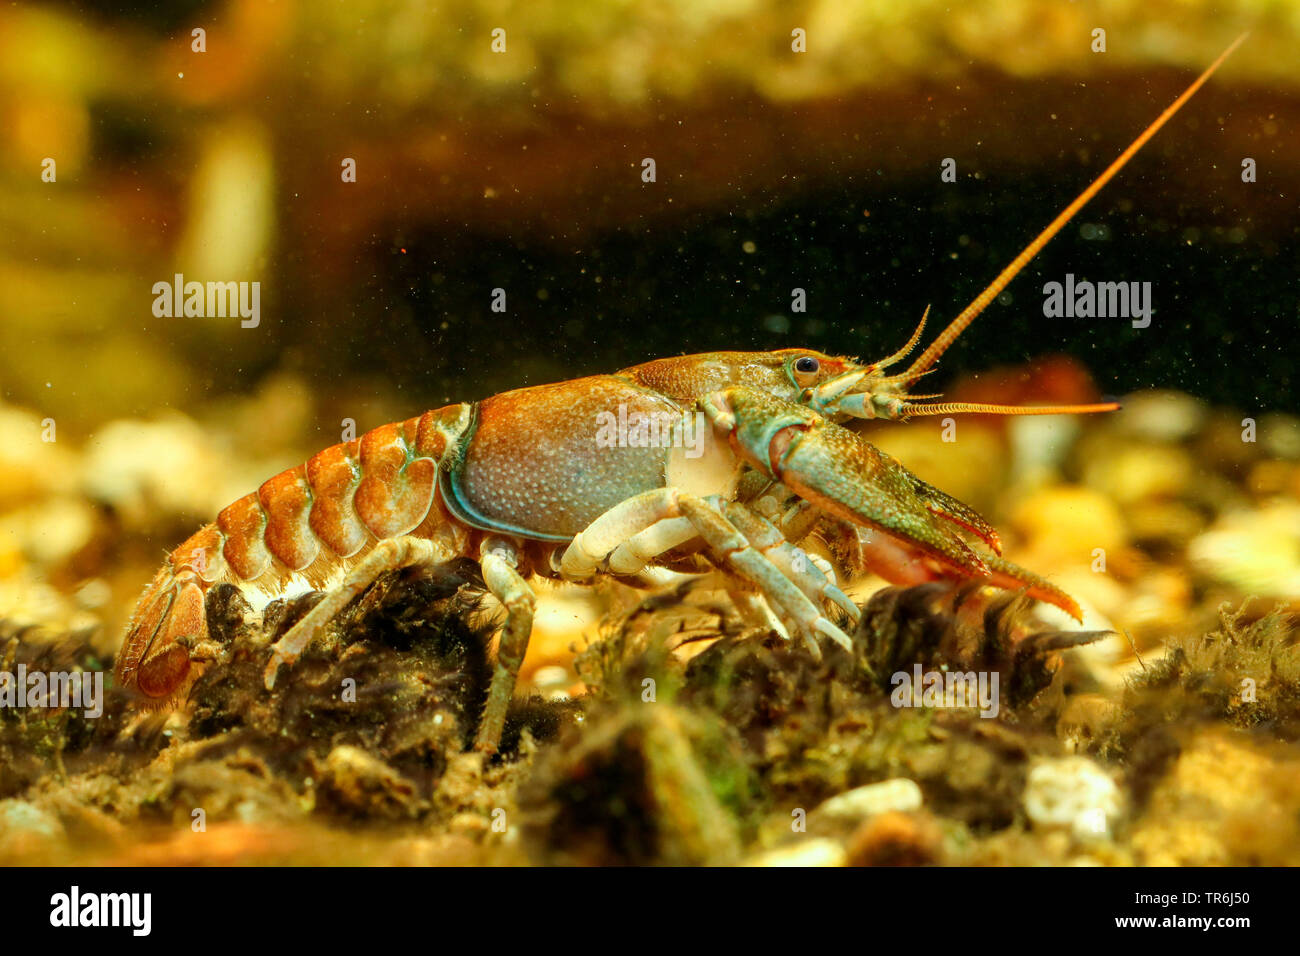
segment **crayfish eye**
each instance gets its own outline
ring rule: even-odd
[[[794,367],[796,371],[802,374],[813,374],[817,372],[820,366],[818,360],[812,356],[802,356],[796,360]]]

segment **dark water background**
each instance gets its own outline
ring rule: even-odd
[[[322,239],[337,211],[337,178],[318,184],[306,171],[355,131],[360,103],[292,103],[292,92],[266,90],[277,146],[278,217],[286,222],[266,277],[272,288],[265,343],[252,351],[217,341],[202,347],[212,373],[195,384],[195,396],[252,389],[265,374],[289,367],[326,392],[358,376],[378,377],[411,397],[412,409],[480,397],[508,388],[616,369],[667,354],[803,346],[870,359],[895,350],[930,304],[932,337],[1192,78],[1184,71],[1164,70],[1153,89],[1145,76],[1072,83],[987,77],[981,100],[937,114],[895,106],[887,123],[864,121],[861,107],[896,94],[866,92],[838,107],[841,125],[806,145],[792,132],[779,158],[754,153],[754,137],[730,137],[726,121],[668,144],[650,134],[627,145],[625,191],[580,184],[549,198],[557,225],[548,230],[545,206],[513,225],[511,206],[483,207],[482,219],[403,198],[423,177],[409,169],[382,174],[386,215],[340,244]],[[1274,106],[1255,92],[1213,82],[1033,262],[944,357],[934,390],[961,374],[1065,352],[1090,368],[1103,395],[1172,387],[1242,411],[1300,410],[1294,372],[1300,234],[1293,222],[1295,165],[1272,141],[1241,134],[1243,116],[1271,116]],[[1133,329],[1127,319],[1045,318],[1042,287],[1069,274],[1095,281],[1151,282],[1155,312],[1149,329]],[[118,104],[99,113],[95,134],[105,157],[120,164],[171,162],[159,130],[195,122]],[[167,33],[222,8],[189,0],[174,5],[54,3],[90,16]],[[671,206],[674,191],[700,172],[689,163],[707,154],[732,155],[733,174],[705,200]],[[743,98],[709,106],[716,116],[779,129],[799,111]],[[633,167],[641,155],[658,155],[660,183],[642,185]],[[482,168],[497,168],[513,145],[483,140]],[[453,112],[438,119],[450,130],[482,127],[483,115]],[[1260,183],[1244,186],[1237,163],[1246,154],[1260,158]],[[938,160],[958,156],[959,182],[940,183]],[[1228,125],[1215,154],[1197,146],[1227,115]],[[496,286],[508,291],[509,313],[493,315],[487,303]],[[690,104],[653,105],[668,127]],[[561,125],[543,107],[536,122],[553,141]],[[177,356],[194,353],[193,342],[165,325],[160,334],[177,336]],[[793,287],[807,289],[807,313],[789,311]],[[632,191],[661,190],[658,203],[626,202]],[[1049,133],[1070,148],[1045,149],[1034,141]],[[940,102],[955,95],[953,84],[931,90]],[[514,185],[506,172],[494,179],[507,194]]]
[[[424,233],[411,244],[438,260],[428,271],[418,258],[394,258],[373,291],[429,331],[416,348],[430,364],[509,364],[515,351],[551,356],[578,375],[684,351],[804,346],[874,359],[904,343],[928,303],[933,305],[930,336],[960,311],[1072,196],[1080,181],[1043,172],[1013,184],[989,188],[969,183],[937,190],[934,182],[857,183],[786,199],[749,200],[741,210],[692,215],[672,230],[641,231],[634,226],[601,236],[578,256],[494,237]],[[1242,408],[1294,408],[1296,295],[1284,263],[1295,263],[1300,247],[1229,240],[1233,216],[1212,220],[1196,216],[1175,222],[1120,209],[1103,195],[1038,256],[945,355],[943,377],[1058,352],[1070,353],[1093,370],[1101,391],[1116,394],[1151,387],[1176,388]],[[1043,283],[1064,280],[1066,273],[1096,281],[1150,281],[1155,309],[1150,327],[1136,330],[1123,318],[1048,318],[1043,316]],[[486,285],[511,290],[511,314],[498,321],[457,318],[482,313]],[[373,345],[401,366],[413,347],[410,339],[390,340],[378,328]],[[808,292],[807,314],[790,312],[791,288]],[[463,271],[479,280],[470,286],[452,278]]]
[[[1093,172],[1072,162],[994,183],[965,180],[940,186],[937,178],[856,176],[850,181],[787,195],[739,197],[735,208],[692,212],[670,226],[633,223],[596,235],[573,252],[533,235],[516,241],[498,233],[399,223],[393,232],[409,250],[373,249],[375,276],[357,304],[371,335],[352,362],[392,376],[407,389],[437,393],[440,378],[492,390],[615,369],[663,355],[720,349],[766,349],[800,345],[871,360],[891,353],[906,340],[927,305],[933,306],[926,342],[960,311],[1088,181]],[[1174,387],[1242,411],[1300,410],[1295,383],[1297,308],[1295,265],[1300,259],[1300,240],[1254,236],[1248,211],[1225,204],[1208,212],[1200,196],[1181,217],[1161,214],[1187,185],[1140,158],[1055,238],[947,352],[933,381],[937,390],[959,375],[1064,352],[1091,369],[1100,393],[1116,396],[1141,389]],[[1050,318],[1043,316],[1044,282],[1063,282],[1068,272],[1078,280],[1150,282],[1154,311],[1149,328],[1136,329],[1124,318]],[[489,288],[508,290],[510,313],[493,317],[486,307]],[[791,313],[791,290],[807,289],[807,313]],[[1153,214],[1141,209],[1146,195],[1162,195]]]

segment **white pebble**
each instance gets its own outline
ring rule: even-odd
[[[1085,757],[1075,756],[1042,761],[1031,769],[1023,796],[1024,807],[1030,820],[1036,827],[1067,829],[1079,840],[1090,840],[1109,837],[1114,822],[1120,817],[1122,801],[1119,789],[1109,774],[1095,762]]]
[[[908,812],[920,809],[923,802],[921,790],[915,782],[906,778],[898,778],[856,788],[837,795],[820,804],[815,811],[820,815],[849,820],[860,820],[885,812]]]
[[[769,851],[749,859],[745,865],[750,866],[775,867],[839,867],[845,864],[847,857],[846,850],[837,841],[821,838],[812,838],[799,843]]]

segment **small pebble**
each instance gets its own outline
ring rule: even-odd
[[[0,802],[0,859],[23,859],[50,849],[58,844],[65,837],[65,830],[62,824],[55,816],[23,800],[9,799]]]
[[[1300,592],[1300,505],[1279,501],[1267,505],[1256,511],[1233,512],[1222,517],[1210,530],[1194,539],[1188,547],[1188,560],[1198,572],[1214,580],[1231,585],[1244,593],[1260,596],[1290,598]]]
[[[1259,441],[1265,453],[1272,457],[1293,461],[1300,460],[1300,420],[1293,416],[1280,413],[1271,413],[1260,418]]]
[[[1170,445],[1143,443],[1114,448],[1108,455],[1087,462],[1084,471],[1084,481],[1089,487],[1099,491],[1112,501],[1121,505],[1131,505],[1151,499],[1172,498],[1188,491],[1198,468],[1190,454],[1182,448]]]
[[[824,838],[809,838],[801,842],[765,852],[747,861],[747,866],[776,867],[836,867],[843,866],[847,859],[846,849],[838,841]]]
[[[1109,552],[1117,551],[1125,544],[1127,535],[1123,519],[1113,501],[1099,492],[1083,487],[1059,485],[1033,492],[1017,505],[1011,523],[1015,530],[1027,539],[1027,549],[1034,549],[1045,562],[1053,560],[1084,564],[1093,560],[1093,551],[1099,548]]]
[[[1084,841],[1108,837],[1121,809],[1121,794],[1115,782],[1103,768],[1086,757],[1074,756],[1042,761],[1031,769],[1023,796],[1024,807],[1029,818],[1036,827],[1068,830],[1077,840]]]
[[[858,821],[877,814],[893,811],[908,812],[920,809],[923,802],[922,792],[914,781],[904,778],[898,778],[852,789],[829,799],[818,806],[814,812],[826,817],[852,821]]]
[[[1124,431],[1137,436],[1163,442],[1175,442],[1189,437],[1198,430],[1206,416],[1206,403],[1182,392],[1153,390],[1129,395],[1123,401],[1123,406],[1115,420]]]

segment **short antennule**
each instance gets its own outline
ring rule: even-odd
[[[918,380],[926,375],[936,372],[938,368],[930,368],[913,376],[906,373],[876,379],[874,383],[876,387],[885,386],[902,385],[909,386],[913,384]]]
[[[874,363],[872,367],[876,369],[884,369],[902,360],[916,347],[924,331],[930,310],[930,305],[927,305],[918,326],[906,344],[899,350],[886,358]]]

